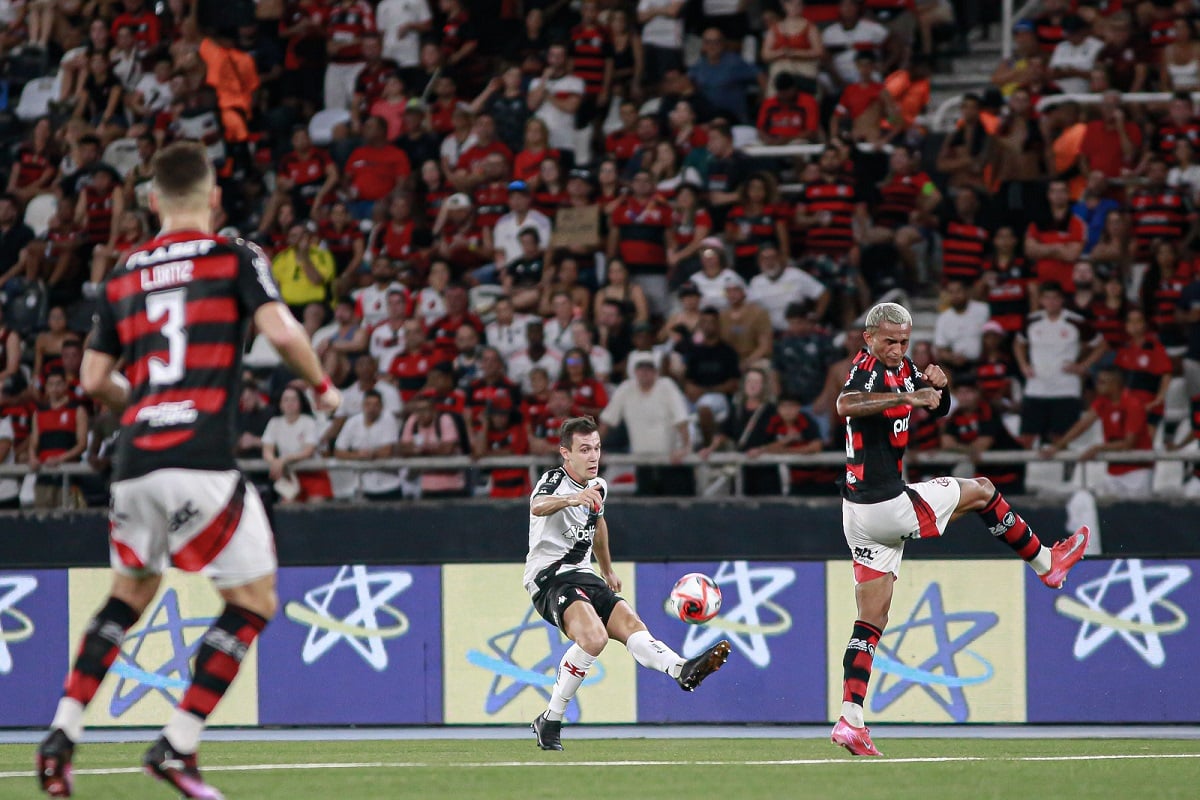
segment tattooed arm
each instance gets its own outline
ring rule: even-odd
[[[862,417],[878,414],[890,408],[901,406],[924,407],[936,409],[941,402],[942,392],[927,386],[914,392],[894,393],[872,393],[857,391],[844,391],[837,397],[837,411],[840,417]]]

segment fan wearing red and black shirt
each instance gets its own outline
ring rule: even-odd
[[[562,387],[554,387],[548,391],[548,398],[543,406],[539,409],[536,403],[531,403],[531,395],[526,395],[523,406],[528,409],[525,415],[525,419],[531,452],[537,455],[550,455],[557,452],[560,439],[559,434],[563,422],[576,415],[572,406],[572,398],[569,389]]]
[[[1195,117],[1193,104],[1190,94],[1183,92],[1174,95],[1168,107],[1167,116],[1158,126],[1155,139],[1155,151],[1173,165],[1177,163],[1175,148],[1179,141],[1186,140],[1192,144],[1194,153],[1200,151],[1200,120]]]
[[[58,174],[53,143],[53,131],[49,118],[43,118],[34,125],[29,140],[19,145],[11,171],[6,191],[19,199],[21,203],[26,203],[35,196],[49,190]]]
[[[103,285],[80,374],[85,391],[122,415],[114,462],[109,540],[114,571],[112,592],[85,632],[48,735],[37,750],[38,774],[42,789],[53,796],[69,795],[71,759],[82,733],[84,711],[119,652],[123,638],[155,596],[167,566],[209,574],[226,605],[198,643],[191,682],[158,740],[141,758],[147,772],[189,795],[218,796],[199,774],[196,753],[204,724],[236,676],[240,661],[276,610],[275,557],[270,524],[256,490],[244,480],[233,459],[235,426],[241,382],[241,351],[249,322],[278,350],[287,368],[316,389],[318,408],[332,413],[340,403],[340,394],[322,370],[305,332],[280,299],[267,257],[252,245],[211,235],[213,212],[221,204],[210,159],[202,144],[187,142],[165,147],[156,157],[149,205],[162,221],[162,233],[133,252]],[[123,361],[125,376],[115,369]]]
[[[509,180],[509,166],[513,161],[513,152],[497,138],[495,118],[485,112],[477,115],[472,127],[472,134],[475,140],[474,145],[460,154],[456,164],[453,179],[456,187],[465,191],[489,179],[483,168],[488,159],[493,156],[500,156],[503,161],[505,174],[492,180]]]
[[[394,356],[387,368],[387,372],[400,394],[402,400],[406,402],[420,392],[425,387],[431,370],[438,364],[448,362],[447,358],[437,352],[432,345],[428,343],[424,327],[419,319],[407,319],[404,324],[404,345],[402,350]]]
[[[468,294],[464,285],[452,284],[445,289],[444,296],[446,313],[431,325],[428,332],[439,355],[451,361],[457,353],[455,338],[460,327],[466,325],[475,330],[480,340],[484,339],[485,327],[481,319],[469,309]]]
[[[527,455],[530,449],[525,427],[518,414],[514,413],[512,399],[505,396],[497,396],[485,403],[480,422],[472,438],[473,455],[477,458],[488,456],[516,456]],[[490,469],[490,498],[524,497],[530,490],[528,469],[520,467]]]
[[[638,111],[638,104],[624,99],[618,108],[621,125],[618,129],[608,134],[605,140],[605,153],[616,161],[622,168],[646,142],[641,137],[642,123]],[[654,130],[649,142],[654,142],[658,134],[658,123],[653,117],[647,116],[646,131]]]
[[[33,415],[29,449],[31,466],[56,467],[66,463],[77,462],[87,446],[88,414],[85,408],[75,402],[64,370],[60,366],[49,370],[44,379],[44,402]],[[61,505],[62,478],[55,476],[38,476],[36,506],[42,508],[53,508]]]
[[[970,287],[972,296],[983,300],[986,287],[983,283],[985,256],[990,246],[993,234],[983,222],[978,193],[973,187],[963,186],[954,193],[954,214],[945,221],[942,227],[943,244],[942,271],[942,285],[953,279],[960,280]]]
[[[585,83],[585,96],[581,104],[579,122],[585,124],[594,119],[599,110],[606,108],[610,94],[614,65],[614,51],[609,32],[599,21],[597,3],[593,0],[584,0],[580,5],[580,23],[570,30],[568,38],[568,51],[573,64],[573,73]]]
[[[776,95],[762,102],[757,119],[757,126],[764,143],[768,145],[778,145],[816,141],[819,136],[820,115],[815,99],[811,94],[801,92],[796,78],[792,73],[780,71],[774,81]]]
[[[349,109],[353,98],[356,78],[364,63],[363,40],[366,35],[376,30],[373,7],[364,0],[336,0],[328,8],[324,15],[327,40],[326,48],[329,60],[324,79],[324,108],[329,109]]]
[[[795,227],[804,233],[806,252],[813,255],[827,255],[837,260],[846,257],[856,245],[854,225],[855,218],[866,214],[866,206],[861,200],[852,181],[846,178],[843,168],[845,161],[844,153],[835,145],[828,145],[818,160],[819,179],[806,183],[801,190],[794,219]]]
[[[666,256],[666,230],[672,219],[672,208],[655,194],[653,179],[648,171],[639,169],[632,179],[632,191],[618,202],[611,214],[607,253],[609,259],[620,258],[625,264],[634,280],[641,285],[655,311],[664,312],[667,305]]]
[[[821,452],[824,445],[817,422],[804,410],[799,397],[786,395],[779,399],[774,416],[768,421],[767,433],[773,440],[763,448],[763,452],[769,454],[811,454]],[[820,488],[822,494],[827,492],[830,478],[821,467],[817,469],[789,466],[788,495],[813,495],[813,489]]]
[[[1069,295],[1075,291],[1073,276],[1074,265],[1082,253],[1087,234],[1086,225],[1071,211],[1068,184],[1061,180],[1052,180],[1047,190],[1049,214],[1031,221],[1026,231],[1024,247],[1025,255],[1034,262],[1034,273],[1038,283],[1057,282]]]
[[[306,127],[299,124],[291,136],[292,150],[281,157],[277,171],[277,188],[279,192],[289,193],[297,210],[306,216],[314,209],[320,207],[325,199],[336,187],[339,177],[336,165],[324,149],[314,146]]]
[[[1093,445],[1080,452],[1078,458],[1079,462],[1087,462],[1100,452],[1148,451],[1152,449],[1152,436],[1144,403],[1126,387],[1123,372],[1116,365],[1101,368],[1096,378],[1096,399],[1071,428],[1051,445],[1044,447],[1042,452],[1049,457],[1056,454],[1100,421],[1103,429],[1103,443]],[[1148,499],[1152,492],[1153,462],[1122,462],[1109,461],[1107,469],[1107,479],[1097,492],[1129,499]]]
[[[997,451],[1020,451],[1022,447],[1005,427],[998,412],[984,398],[979,386],[973,381],[963,380],[954,387],[955,409],[943,422],[940,437],[940,448],[944,451],[966,453],[975,464],[982,453]],[[1011,464],[987,464],[978,466],[977,476],[988,478],[999,491],[1009,494],[1025,494],[1025,465],[1019,462]]]
[[[1145,408],[1148,423],[1152,430],[1162,421],[1166,396],[1173,374],[1172,360],[1158,337],[1148,329],[1146,316],[1141,309],[1133,308],[1128,311],[1125,317],[1125,330],[1128,336],[1127,342],[1116,351],[1114,365],[1123,372],[1127,389]]]
[[[346,202],[336,201],[331,207],[327,218],[319,224],[318,233],[326,248],[333,255],[341,281],[346,284],[345,289],[351,288],[351,282],[357,279],[357,271],[362,263],[365,251],[365,237],[360,227],[352,221]]]
[[[880,756],[863,721],[863,706],[875,650],[885,626],[906,540],[941,536],[952,518],[977,511],[993,536],[1001,539],[1033,567],[1047,586],[1060,589],[1069,570],[1083,555],[1090,531],[1085,527],[1051,549],[1044,545],[987,478],[961,479],[944,477],[906,486],[901,477],[902,458],[908,443],[909,421],[912,408],[926,407],[936,416],[945,416],[951,406],[947,378],[938,365],[931,365],[923,375],[907,356],[913,323],[909,311],[894,303],[880,303],[866,313],[864,338],[866,345],[852,363],[846,382],[836,401],[837,413],[846,419],[846,480],[843,492],[843,529],[852,554],[858,616],[844,656],[844,690],[841,716],[831,735],[832,740],[856,755]]]
[[[1169,168],[1165,160],[1158,156],[1151,156],[1146,163],[1146,183],[1133,192],[1127,201],[1131,216],[1136,257],[1144,262],[1152,257],[1150,250],[1153,241],[1159,239],[1175,242],[1182,241],[1195,220],[1195,214],[1187,192],[1178,187],[1167,186]]]
[[[505,400],[510,404],[510,408],[519,408],[522,396],[520,387],[507,377],[505,363],[498,350],[491,347],[483,347],[479,359],[479,377],[470,383],[466,389],[467,399],[467,416],[469,421],[478,423],[489,404],[494,404],[500,400]]]

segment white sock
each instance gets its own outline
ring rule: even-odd
[[[844,700],[841,715],[851,726],[860,728],[865,726],[863,708],[861,705]]]
[[[684,660],[670,648],[661,642],[654,639],[648,631],[643,630],[636,632],[629,637],[626,643],[626,647],[635,660],[644,667],[666,673],[673,678],[677,678],[680,673]]]
[[[1037,555],[1028,562],[1037,575],[1044,575],[1049,572],[1052,566],[1052,557],[1050,548],[1042,545]]]
[[[198,749],[200,736],[205,727],[205,721],[190,713],[177,709],[173,713],[163,730],[163,734],[174,750],[179,753],[187,755],[195,754]]]
[[[63,696],[59,701],[55,715],[50,727],[61,729],[74,744],[80,742],[83,732],[83,720],[84,706],[75,699]]]
[[[586,652],[577,644],[573,644],[565,654],[559,666],[556,680],[545,716],[547,719],[557,721],[562,720],[567,706],[576,693],[597,657]]]

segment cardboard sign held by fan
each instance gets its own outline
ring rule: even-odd
[[[599,226],[600,210],[598,204],[579,207],[558,208],[555,218],[555,228],[550,241],[553,248],[587,248],[599,246]]]

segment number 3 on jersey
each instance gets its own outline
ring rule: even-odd
[[[161,333],[168,341],[167,360],[163,360],[157,356],[152,356],[149,360],[149,378],[152,385],[167,385],[175,383],[182,379],[185,372],[187,333],[185,326],[186,320],[187,289],[182,287],[153,293],[146,296],[146,312],[148,322],[153,323],[163,320]]]

